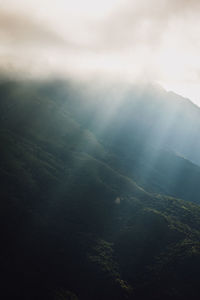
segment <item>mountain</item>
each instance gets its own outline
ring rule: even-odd
[[[41,299],[147,299],[196,299],[199,294],[200,250],[200,223],[199,188],[200,170],[197,150],[183,145],[198,145],[197,134],[199,109],[187,100],[175,95],[151,86],[140,88],[136,87],[106,86],[101,85],[92,87],[82,83],[56,81],[46,82],[20,82],[2,80],[0,87],[0,138],[1,218],[2,239],[1,256],[1,268],[4,279],[3,283],[2,298]]]

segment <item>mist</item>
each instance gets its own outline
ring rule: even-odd
[[[153,0],[149,1],[116,1],[112,0],[99,3],[95,1],[88,0],[83,3],[77,0],[73,2],[67,1],[43,1],[41,5],[38,1],[11,0],[5,2],[1,1],[0,16],[0,35],[1,39],[0,58],[0,72],[10,76],[30,78],[44,78],[67,77],[89,79],[96,77],[118,80],[131,83],[140,81],[157,82],[168,89],[190,98],[198,104],[199,98],[199,70],[200,64],[199,55],[200,45],[198,41],[200,22],[198,17],[199,1],[157,1]]]

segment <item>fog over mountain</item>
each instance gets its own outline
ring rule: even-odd
[[[200,59],[199,28],[200,1],[170,0],[124,0],[83,0],[45,0],[41,1],[35,0],[0,0],[0,208],[1,237],[0,262],[2,285],[0,295],[1,299],[44,300],[192,300],[199,299],[200,259],[200,87],[199,76]]]
[[[41,77],[70,76],[83,78],[97,76],[105,78],[113,77],[125,81],[134,82],[135,80],[157,82],[169,90],[172,90],[184,96],[191,98],[195,103],[199,103],[199,69],[200,65],[199,54],[199,0],[189,1],[180,0],[172,1],[164,0],[160,1],[152,0],[132,1],[112,0],[99,2],[90,0],[80,1],[59,0],[58,2],[44,0],[42,4],[38,1],[12,0],[2,1],[0,8],[0,35],[1,39],[0,60],[0,68],[12,76]]]

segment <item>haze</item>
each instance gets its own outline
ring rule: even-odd
[[[45,0],[41,1],[35,0],[1,0],[0,5],[0,65],[1,73],[5,73],[10,76],[24,77],[36,77],[71,76],[77,78],[92,78],[97,75],[106,78],[116,78],[127,82],[142,81],[158,82],[168,90],[172,90],[190,99],[200,106],[200,59],[199,55],[200,49],[200,25],[199,14],[200,2],[196,0],[187,1],[183,0],[138,0],[134,1],[110,0],[105,1],[89,0],[81,1],[57,0],[59,1]]]

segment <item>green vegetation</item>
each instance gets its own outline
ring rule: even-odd
[[[1,205],[0,216],[2,232],[1,255],[1,267],[4,279],[4,288],[8,299],[16,298],[29,300],[60,299],[85,299],[89,300],[124,299],[196,299],[199,294],[200,256],[200,208],[198,199],[200,194],[200,168],[189,161],[176,155],[172,151],[162,150],[144,142],[144,135],[139,135],[130,124],[125,122],[125,117],[117,115],[110,123],[106,123],[106,130],[100,126],[106,101],[94,103],[82,93],[78,93],[73,85],[56,82],[52,83],[26,83],[2,82],[0,86],[1,111],[0,122],[0,171],[1,187],[0,191]],[[173,173],[178,165],[179,174]],[[124,107],[125,116],[129,108]]]

